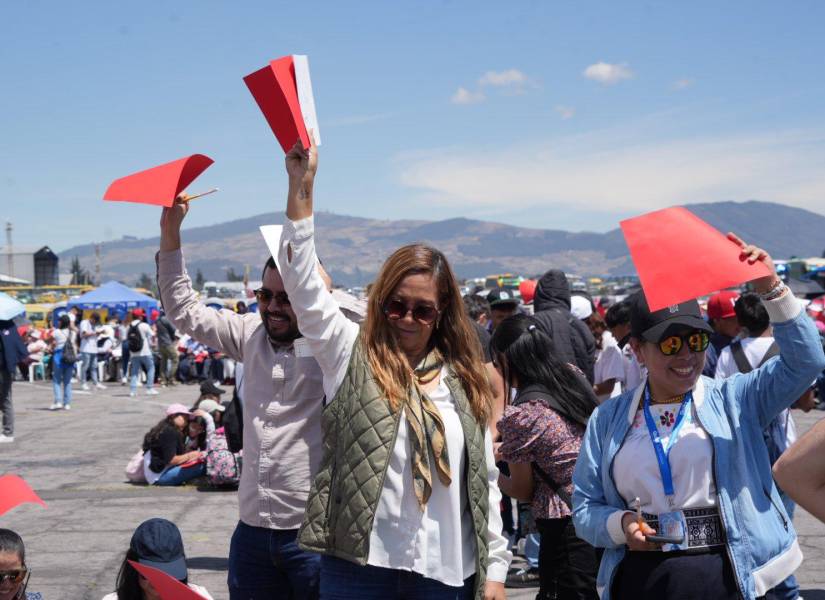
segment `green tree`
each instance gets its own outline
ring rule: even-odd
[[[72,276],[71,283],[73,285],[88,285],[91,278],[89,272],[81,266],[78,255],[72,258],[70,271]]]
[[[226,275],[227,281],[232,282],[239,282],[243,281],[243,275],[236,273],[233,267],[231,267],[226,270]]]
[[[135,285],[136,287],[141,288],[148,290],[153,290],[155,283],[152,279],[148,274],[144,272],[140,276],[137,281]]]

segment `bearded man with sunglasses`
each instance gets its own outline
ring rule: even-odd
[[[649,375],[638,388],[606,401],[591,416],[574,473],[574,523],[579,537],[605,550],[596,583],[602,600],[630,598],[715,599],[761,598],[797,569],[803,558],[792,524],[771,476],[771,465],[761,431],[799,396],[825,364],[825,357],[816,330],[787,286],[778,278],[767,253],[728,234],[741,248],[740,261],[763,262],[772,274],[752,282],[766,307],[780,351],[779,357],[746,374],[719,381],[701,376],[710,332],[695,300],[651,312],[642,293],[631,308],[631,345]]]
[[[180,226],[190,207],[184,194],[172,207],[164,208],[161,218],[160,251],[157,258],[160,296],[168,318],[178,330],[243,364],[243,437],[244,463],[239,488],[240,519],[230,545],[228,582],[231,600],[288,599],[317,599],[320,557],[297,547],[296,536],[303,517],[312,478],[317,469],[322,451],[320,419],[324,393],[322,372],[301,334],[278,268],[271,256],[264,266],[261,287],[255,291],[259,309],[257,313],[240,314],[225,310],[217,311],[200,303],[186,271],[181,248]]]

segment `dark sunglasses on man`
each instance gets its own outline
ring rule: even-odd
[[[274,293],[269,289],[261,287],[262,288],[255,289],[253,292],[259,305],[267,305],[272,301],[273,297],[279,306],[290,306],[290,301],[287,292],[280,292]]]
[[[21,583],[29,572],[27,568],[23,568],[7,571],[0,571],[0,584],[8,582],[15,584]]]
[[[709,336],[707,332],[695,330],[681,335],[673,335],[665,337],[658,342],[659,349],[665,356],[671,356],[679,353],[683,345],[687,345],[688,349],[693,353],[704,352],[707,348],[709,344]]]
[[[391,320],[399,320],[405,317],[410,311],[414,320],[425,325],[430,325],[436,321],[440,313],[438,309],[429,304],[419,303],[411,307],[400,300],[396,299],[390,299],[385,304],[383,310],[384,314]]]

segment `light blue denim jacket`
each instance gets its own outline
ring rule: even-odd
[[[816,328],[794,297],[789,293],[782,298],[765,304],[774,327],[774,336],[781,354],[754,371],[718,382],[703,376],[697,382],[693,390],[696,417],[712,441],[714,476],[719,508],[727,539],[727,550],[743,598],[752,599],[761,596],[792,573],[803,560],[793,526],[784,508],[771,474],[771,467],[762,432],[776,415],[795,401],[825,367],[825,358]],[[612,464],[636,414],[644,384],[606,402],[591,415],[574,473],[573,518],[577,535],[594,546],[606,548],[597,579],[597,587],[602,600],[609,599],[613,575],[626,550],[620,517],[629,508],[618,492],[612,474]]]

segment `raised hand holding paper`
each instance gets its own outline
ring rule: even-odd
[[[740,259],[741,249],[739,245],[683,207],[672,207],[622,221],[620,225],[636,268],[651,311],[655,311],[691,299],[752,280],[771,275],[770,270],[762,261],[751,264]]]
[[[290,55],[271,61],[269,65],[245,77],[244,80],[285,153],[289,151],[299,139],[305,148],[309,148],[311,144],[308,131],[313,128],[316,146],[321,144],[307,58],[303,55]]]
[[[23,503],[29,502],[39,504],[46,508],[46,505],[23,479],[16,475],[5,475],[0,478],[0,515],[4,514],[13,508]]]
[[[104,200],[140,203],[171,207],[180,193],[214,162],[211,158],[201,154],[196,154],[132,174],[114,181],[107,190],[104,196]]]
[[[129,564],[137,570],[143,577],[149,581],[157,593],[161,600],[203,600],[203,597],[184,584],[158,569],[144,565],[129,559]]]

